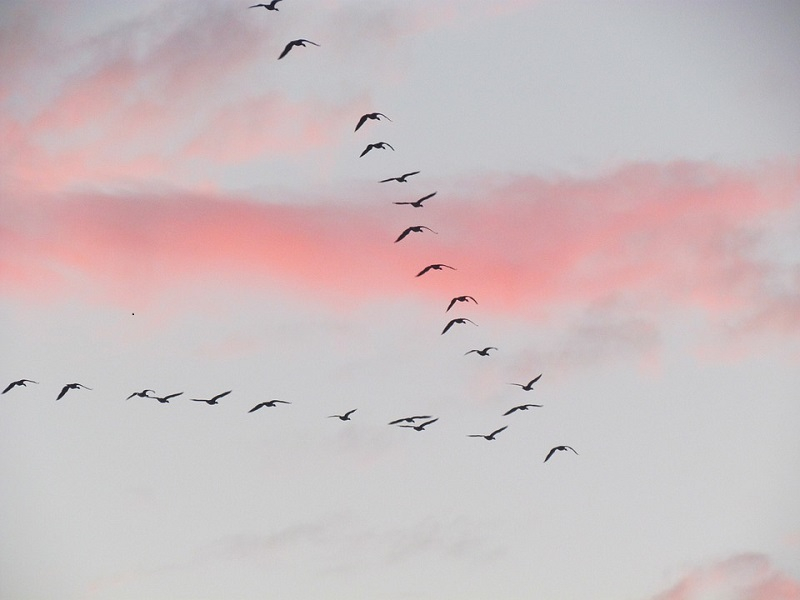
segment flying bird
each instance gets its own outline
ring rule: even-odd
[[[473,349],[465,353],[465,356],[471,353],[476,353],[481,356],[488,356],[490,350],[497,350],[497,348],[495,347],[487,347],[483,349]]]
[[[391,145],[386,142],[379,142],[375,143],[371,143],[367,145],[360,155],[361,158],[373,149],[386,149],[387,147],[394,151],[395,150]]]
[[[146,398],[152,398],[154,397],[148,395],[150,392],[155,393],[155,390],[147,389],[146,389],[139,392],[135,392],[130,395],[125,400],[129,400],[135,396]]]
[[[157,400],[160,403],[169,403],[169,399],[179,396],[183,394],[183,392],[178,392],[180,393],[175,393],[161,397],[154,396],[152,398]]]
[[[250,8],[263,7],[268,10],[272,11],[276,11],[280,10],[274,5],[283,0],[272,0],[269,4],[265,4],[261,3],[247,7]]]
[[[249,414],[263,407],[275,407],[277,403],[289,404],[291,403],[287,401],[277,400],[268,400],[270,401],[265,401],[258,404],[248,411]]]
[[[431,270],[442,270],[443,268],[447,268],[452,270],[456,270],[455,268],[444,264],[431,264],[426,267],[414,277],[419,277]]]
[[[437,417],[433,419],[422,423],[418,425],[408,424],[410,425],[399,425],[399,427],[416,429],[414,430],[419,431],[424,431],[425,427],[439,420]]]
[[[542,374],[539,375],[526,384],[514,383],[510,383],[508,384],[517,386],[521,387],[523,390],[527,391],[531,391],[533,388],[533,384],[537,382],[542,376]]]
[[[576,455],[578,454],[572,447],[568,446],[556,446],[549,451],[546,457],[543,462],[547,462],[548,459],[557,451],[564,451],[569,450],[573,451]]]
[[[32,383],[37,384],[39,383],[34,381],[25,379],[21,379],[10,383],[1,393],[4,394],[9,391],[13,388],[17,386],[26,387],[27,383]]]
[[[192,401],[204,402],[210,405],[214,405],[218,404],[218,400],[223,397],[226,396],[232,392],[232,390],[230,390],[219,394],[209,399],[197,399],[193,398]]]
[[[441,333],[442,336],[445,333],[455,324],[464,324],[468,322],[472,324],[478,326],[474,322],[467,318],[456,318],[449,321]]]
[[[503,416],[509,415],[516,411],[520,410],[524,411],[530,408],[535,407],[543,407],[543,405],[533,404],[525,404],[523,405],[516,406],[505,412]]]
[[[498,429],[487,435],[475,434],[468,435],[468,437],[481,437],[489,441],[493,441],[496,435],[506,429],[509,426],[505,426]]]
[[[358,409],[353,409],[343,414],[345,415],[331,415],[327,418],[338,418],[343,421],[347,421],[351,420],[349,416],[357,410]]]
[[[91,390],[92,388],[87,387],[79,383],[71,383],[64,386],[56,399],[56,400],[60,400],[69,390],[80,389],[84,389]]]
[[[471,301],[477,305],[477,301],[471,296],[466,295],[462,296],[454,297],[450,302],[445,312],[447,312],[454,306],[456,302],[464,302]]]
[[[395,181],[403,183],[403,182],[407,182],[407,178],[420,173],[420,171],[415,171],[413,172],[409,172],[397,177],[388,178],[380,181],[380,183]]]
[[[286,56],[293,47],[298,46],[306,47],[305,44],[308,43],[319,47],[321,45],[306,39],[298,39],[289,42],[285,47],[278,58],[279,60]]]
[[[404,201],[394,202],[394,204],[399,205],[408,205],[412,206],[416,208],[423,207],[423,202],[428,199],[436,195],[437,191],[427,195],[415,201]]]
[[[368,119],[375,120],[380,120],[380,116],[390,121],[392,120],[385,115],[379,112],[372,112],[374,113],[363,114],[360,118],[356,126],[354,131],[358,131],[358,130]]]
[[[421,225],[419,226],[412,226],[405,229],[398,237],[395,241],[395,243],[399,242],[407,236],[412,232],[416,232],[421,233],[424,229],[436,234],[438,233],[426,226]]]
[[[401,423],[412,423],[418,419],[428,419],[432,417],[429,414],[424,416],[415,416],[398,419],[388,423],[389,425],[393,425]]]

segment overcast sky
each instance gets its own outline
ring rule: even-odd
[[[0,386],[30,378],[0,396],[0,597],[20,599],[398,599],[800,600],[800,8],[796,2],[437,0],[282,0],[275,12],[230,1],[5,1],[0,7]],[[439,419],[420,432],[387,423],[414,414]],[[167,403],[128,395],[148,387],[158,396],[184,392]],[[278,61],[286,43],[302,37],[320,45],[296,47]],[[360,116],[375,110],[387,116],[354,130]],[[65,383],[89,387],[56,399]],[[397,204],[435,193],[421,208]],[[216,406],[195,402],[231,390]],[[512,386],[542,375],[532,391]],[[407,226],[427,229],[394,242]],[[414,275],[437,262],[454,268]],[[379,181],[418,170],[404,183]],[[270,398],[288,402],[247,412]],[[493,441],[471,436],[504,428]],[[328,417],[356,409],[348,422]],[[543,405],[505,414],[522,403]],[[393,149],[362,150],[379,141]],[[466,352],[492,346],[489,356]]]

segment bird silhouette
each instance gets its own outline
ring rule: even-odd
[[[523,390],[527,391],[531,391],[533,388],[533,384],[537,382],[542,376],[542,374],[539,375],[526,384],[514,383],[510,383],[508,384],[517,386],[521,387]]]
[[[382,113],[378,112],[374,112],[372,113],[368,113],[361,116],[356,126],[354,131],[358,131],[358,130],[368,119],[375,120],[380,120],[380,116],[390,121],[392,120]]]
[[[415,201],[402,201],[394,202],[394,204],[399,205],[409,205],[416,208],[423,207],[423,202],[428,199],[436,195],[437,191],[422,197]]]
[[[481,356],[489,356],[489,351],[492,350],[497,350],[497,348],[495,347],[487,347],[483,349],[473,349],[465,353],[465,356],[471,353],[476,353]]]
[[[503,416],[509,415],[516,411],[520,410],[524,411],[534,407],[543,407],[543,405],[533,404],[526,404],[522,405],[516,406],[505,412]]]
[[[493,441],[496,435],[506,429],[509,426],[504,426],[500,428],[487,435],[477,434],[472,434],[467,437],[480,437],[485,439],[489,441]]]
[[[464,302],[471,301],[477,305],[477,301],[471,296],[466,295],[462,296],[454,297],[450,302],[445,312],[447,312],[454,306],[456,302]]]
[[[373,149],[386,149],[387,147],[394,151],[395,150],[391,145],[386,142],[379,142],[375,143],[371,143],[367,145],[360,155],[361,158]]]
[[[564,445],[560,446],[557,446],[551,449],[548,453],[546,457],[543,462],[547,462],[548,459],[557,451],[564,451],[569,450],[573,451],[576,455],[578,454],[572,447],[568,446],[562,446]]]
[[[69,390],[80,389],[85,389],[89,390],[93,389],[78,383],[71,383],[64,386],[56,399],[56,400],[60,400]]]
[[[424,431],[425,427],[439,420],[437,417],[433,419],[422,423],[418,425],[413,425],[409,424],[405,425],[399,425],[399,427],[416,429],[414,430],[419,431]]]
[[[349,416],[357,410],[358,409],[353,409],[343,414],[345,415],[331,415],[327,418],[338,418],[343,421],[347,421],[351,420]]]
[[[247,7],[250,8],[263,7],[268,10],[272,11],[276,11],[280,10],[274,5],[283,0],[272,0],[269,4],[265,4],[261,3]]]
[[[26,387],[27,383],[32,383],[37,384],[39,383],[34,381],[25,379],[21,379],[10,383],[1,393],[4,394],[9,391],[13,388],[17,386]]]
[[[223,397],[226,396],[232,392],[232,390],[230,390],[219,394],[209,399],[197,399],[193,398],[190,400],[200,402],[204,402],[210,405],[214,405],[218,404],[218,400]]]
[[[464,324],[468,322],[472,324],[478,326],[474,322],[467,318],[455,318],[448,322],[441,333],[442,336],[445,333],[455,324]]]
[[[248,411],[249,414],[263,407],[275,407],[277,403],[289,404],[291,403],[287,401],[277,400],[268,400],[270,401],[265,401],[258,404]]]
[[[442,270],[443,268],[447,268],[452,270],[456,270],[455,268],[444,264],[432,264],[427,266],[414,277],[419,277],[425,274],[431,270]]]
[[[438,233],[428,227],[423,225],[418,226],[412,226],[405,229],[398,237],[395,241],[395,243],[399,242],[411,233],[416,232],[420,233],[426,230],[436,234]]]
[[[289,42],[281,53],[278,58],[279,60],[286,56],[293,47],[298,46],[306,47],[305,44],[308,43],[319,47],[321,45],[306,39],[298,39]]]
[[[179,396],[183,394],[183,392],[177,392],[179,393],[175,393],[161,397],[155,396],[151,398],[158,400],[157,401],[160,403],[169,403],[169,399]]]
[[[425,415],[423,416],[415,416],[407,417],[395,420],[388,423],[389,425],[393,425],[401,423],[412,423],[418,419],[428,419],[432,417],[429,415]]]
[[[380,183],[395,181],[403,183],[407,182],[407,178],[420,173],[420,171],[415,171],[413,172],[409,172],[397,177],[393,177],[385,179],[380,181]]]
[[[130,395],[125,400],[129,400],[135,396],[146,398],[152,398],[154,397],[148,395],[150,392],[155,393],[155,390],[147,389],[146,389],[139,392],[135,392]]]

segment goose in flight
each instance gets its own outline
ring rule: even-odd
[[[423,416],[415,416],[407,417],[395,420],[388,423],[389,425],[393,425],[401,423],[414,423],[418,419],[428,419],[432,417],[429,415],[425,415]]]
[[[442,336],[445,333],[455,324],[464,324],[468,322],[472,324],[478,326],[474,322],[467,318],[456,318],[449,321],[441,333]]]
[[[78,383],[71,383],[65,385],[55,400],[60,400],[69,390],[80,389],[85,389],[89,390],[93,389]]]
[[[214,405],[218,404],[218,400],[223,397],[226,396],[232,392],[232,390],[230,390],[219,394],[209,399],[197,399],[193,398],[190,400],[200,402],[204,402],[210,405]]]
[[[399,427],[407,428],[411,428],[417,431],[424,431],[425,427],[439,420],[437,417],[433,419],[422,423],[418,425],[410,424],[403,425],[399,425]]]
[[[505,426],[498,429],[487,435],[477,434],[472,434],[467,437],[480,437],[492,442],[495,438],[495,436],[507,428],[509,426]]]
[[[250,8],[263,7],[268,10],[273,11],[279,11],[279,9],[274,5],[283,0],[272,0],[269,4],[265,4],[261,3],[247,7]]]
[[[489,351],[492,350],[497,350],[497,348],[495,347],[487,347],[483,349],[473,349],[465,353],[465,356],[471,353],[476,353],[481,356],[489,356]]]
[[[249,414],[263,407],[275,407],[277,403],[287,404],[291,403],[287,401],[277,400],[268,400],[270,401],[265,401],[258,404],[248,411]]]
[[[25,379],[21,379],[10,383],[1,393],[4,394],[12,389],[17,386],[26,387],[27,383],[39,384],[34,381]]]
[[[375,120],[380,120],[380,116],[390,121],[392,120],[384,114],[379,112],[372,112],[374,113],[363,114],[360,118],[356,126],[354,131],[358,131],[358,130],[368,119]]]
[[[385,179],[380,181],[380,183],[395,181],[403,183],[407,182],[407,178],[420,173],[420,171],[415,171],[413,172],[409,172],[397,177],[393,177]]]
[[[306,47],[305,44],[308,43],[318,47],[321,45],[306,39],[298,39],[289,42],[281,53],[278,58],[279,60],[286,56],[293,47],[298,46]]]
[[[151,398],[158,400],[157,401],[160,403],[169,403],[169,399],[179,396],[183,394],[183,392],[178,392],[180,393],[175,393],[161,397],[155,396]]]
[[[139,392],[135,392],[130,395],[126,398],[126,400],[130,400],[132,398],[136,396],[144,398],[154,398],[151,396],[149,396],[149,393],[155,393],[155,390],[147,389],[146,389]]]
[[[450,302],[445,312],[447,312],[454,306],[456,302],[464,302],[471,301],[477,305],[477,301],[471,296],[466,295],[462,296],[454,297]]]
[[[510,383],[508,384],[517,386],[521,387],[523,390],[527,391],[531,391],[533,388],[533,384],[537,382],[542,376],[542,374],[539,375],[526,384],[514,383]]]
[[[423,207],[423,202],[428,199],[436,195],[437,191],[427,195],[415,201],[402,201],[394,202],[394,204],[399,205],[409,205],[416,208]]]
[[[421,225],[419,226],[412,226],[405,229],[398,237],[395,241],[395,243],[399,242],[407,236],[412,232],[420,233],[426,230],[436,234],[438,233],[426,226]]]
[[[350,415],[356,411],[358,409],[353,409],[343,414],[345,415],[331,415],[327,418],[338,418],[343,421],[347,421],[351,420]]]
[[[543,462],[547,462],[548,459],[557,451],[564,451],[569,450],[573,451],[577,456],[578,453],[572,448],[573,447],[561,445],[563,446],[557,446],[552,448],[548,453],[546,457]]]
[[[373,149],[383,149],[390,148],[393,152],[395,149],[391,145],[386,142],[379,142],[375,143],[371,143],[367,145],[360,155],[361,158]]]
[[[426,267],[414,277],[419,277],[425,274],[431,270],[442,270],[443,268],[447,268],[452,270],[456,270],[455,268],[444,264],[431,264]]]
[[[543,407],[543,405],[533,404],[526,404],[522,405],[516,406],[505,412],[503,416],[509,415],[516,411],[520,410],[524,411],[534,407]]]

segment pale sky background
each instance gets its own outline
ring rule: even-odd
[[[25,377],[39,382],[0,395],[0,599],[298,599],[799,600],[800,592],[800,7],[796,2],[365,0],[283,0],[277,12],[247,8],[248,1],[0,1],[0,386]],[[386,425],[391,420],[419,413],[440,418],[423,432]],[[167,404],[126,396],[144,388],[181,395]],[[276,59],[287,42],[298,37],[319,43]],[[410,225],[425,225],[438,231],[392,242]],[[353,131],[360,115],[374,110],[390,116]],[[424,266],[441,261],[458,269],[413,277]],[[189,401],[233,389],[216,407]],[[437,191],[422,209],[394,205]],[[92,387],[55,399],[62,386],[73,381]],[[380,140],[396,148],[358,156],[367,144]],[[445,310],[450,298],[464,293],[479,301]],[[255,404],[273,398],[292,403],[248,413]],[[493,442],[467,437],[509,425]],[[544,376],[530,393],[507,384]],[[378,181],[414,170],[422,171],[403,184]],[[560,452],[543,464],[550,447],[572,445],[579,454]],[[502,416],[512,406],[531,402],[544,407]],[[470,323],[439,332],[454,317],[469,317]],[[326,418],[356,408],[350,423]],[[488,358],[464,352],[496,345]]]

